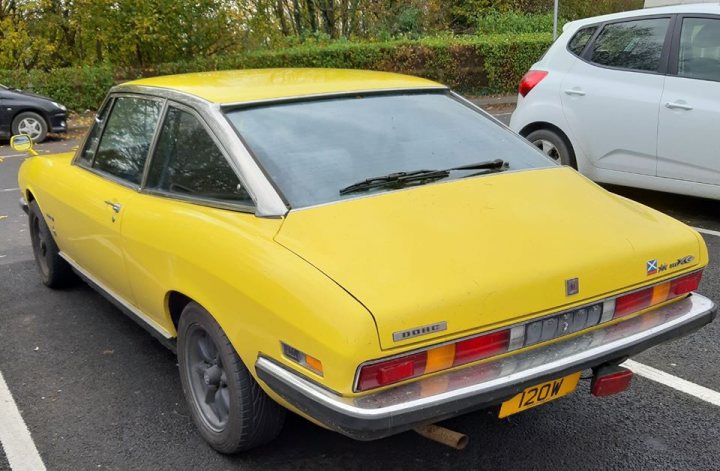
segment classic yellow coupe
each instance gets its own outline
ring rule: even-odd
[[[437,82],[380,72],[299,69],[214,72],[143,79],[112,88],[83,144],[76,153],[30,157],[20,169],[21,203],[29,215],[32,244],[42,280],[52,289],[69,284],[76,273],[177,352],[182,386],[198,431],[215,449],[229,454],[271,441],[281,430],[286,408],[328,428],[362,441],[420,428],[480,408],[496,407],[501,418],[573,392],[584,369],[592,379],[590,391],[598,397],[627,389],[632,373],[619,365],[629,356],[704,326],[715,318],[715,304],[695,292],[709,257],[703,240],[694,230],[658,212],[605,191],[570,168],[559,166],[485,113]],[[15,148],[32,147],[26,136],[18,136]]]

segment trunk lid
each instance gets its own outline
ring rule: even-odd
[[[559,167],[450,181],[354,199],[317,207],[290,211],[275,240],[317,267],[365,305],[375,319],[382,349],[386,349],[495,328],[589,301],[690,269],[708,258],[693,230],[665,215],[605,191],[571,169]],[[448,329],[394,342],[393,333],[430,325],[446,321]],[[565,281],[579,278],[579,294],[567,296]],[[647,264],[653,259],[667,269],[648,275]],[[670,263],[692,255],[693,261],[670,269]]]

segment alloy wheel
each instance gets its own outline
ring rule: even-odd
[[[561,161],[561,157],[559,152],[556,146],[548,140],[544,139],[539,139],[532,142],[535,146],[539,148],[544,154],[556,161],[560,163]]]
[[[18,126],[18,130],[19,134],[25,134],[29,135],[32,140],[39,138],[42,133],[42,125],[37,119],[30,117],[25,117],[19,122]]]
[[[230,393],[227,382],[227,376],[217,346],[214,341],[205,329],[195,323],[190,327],[186,344],[186,375],[189,380],[192,397],[202,419],[210,429],[216,432],[220,432],[224,429],[228,422],[230,411]]]

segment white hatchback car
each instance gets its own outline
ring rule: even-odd
[[[561,36],[523,78],[519,88],[518,105],[509,126],[539,147],[548,155],[564,164],[573,166],[595,181],[711,198],[720,200],[720,4],[696,4],[634,11],[585,19],[567,24]]]

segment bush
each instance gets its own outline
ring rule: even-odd
[[[53,69],[49,71],[33,70],[28,72],[17,70],[0,70],[0,82],[7,86],[47,96],[73,110],[94,109],[98,107],[110,87],[114,84],[113,71],[110,67],[87,67]]]
[[[512,11],[508,12],[501,12],[492,10],[487,13],[479,17],[477,23],[477,30],[478,34],[494,34],[511,33],[515,34],[528,33],[552,33],[554,19],[552,13],[542,14],[532,14]],[[558,30],[561,31],[564,20],[559,20]]]
[[[128,79],[140,76],[169,74],[209,70],[257,68],[310,67],[363,69],[397,72],[424,77],[442,82],[464,93],[484,94],[489,93],[514,93],[520,79],[532,64],[538,60],[552,42],[551,35],[533,33],[475,36],[426,38],[418,40],[398,40],[383,42],[338,42],[327,45],[306,45],[285,49],[258,51],[236,55],[229,55],[197,59],[189,62],[162,64],[153,69],[124,71],[124,78]]]
[[[406,39],[383,42],[334,42],[327,45],[310,44],[284,49],[254,51],[243,54],[232,54],[198,58],[190,61],[161,64],[155,67],[142,69],[127,68],[89,67],[56,69],[48,71],[0,71],[0,83],[48,96],[74,110],[93,109],[98,107],[110,87],[115,83],[147,76],[163,75],[212,70],[260,68],[310,67],[364,69],[397,72],[429,78],[448,85],[461,92],[471,94],[514,93],[521,77],[551,44],[551,34],[528,33],[454,37],[436,37],[413,40]]]

